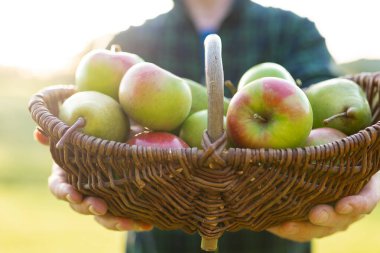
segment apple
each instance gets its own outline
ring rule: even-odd
[[[190,146],[180,138],[177,136],[173,134],[165,132],[144,132],[139,134],[138,134],[133,137],[127,141],[127,144],[132,145],[160,148],[187,148]]]
[[[38,127],[36,127],[33,133],[34,139],[41,144],[45,145],[49,145],[50,141],[49,142],[49,137],[44,134],[42,130]]]
[[[64,101],[59,110],[59,118],[68,125],[73,125],[79,118],[84,119],[84,124],[82,131],[86,134],[108,140],[123,142],[126,140],[129,132],[129,121],[118,102],[111,97],[95,91],[84,91],[75,93]]]
[[[163,69],[152,63],[143,62],[136,64],[129,69],[123,78],[120,84],[119,95],[119,101],[123,109],[132,120],[141,125],[155,131],[162,131],[169,132],[179,127],[189,114],[192,103],[192,97],[190,89],[184,80],[168,71]]]
[[[313,120],[313,114],[311,106],[304,92],[297,86],[287,80],[273,77],[267,77],[256,80],[250,83],[238,91],[231,100],[227,113],[227,133],[230,140],[234,146],[246,148],[289,148],[301,146],[306,140],[312,128]]]
[[[313,108],[314,116],[313,128],[328,127],[337,129],[348,135],[353,134],[369,126],[372,121],[372,116],[371,109],[364,91],[358,84],[350,80],[342,78],[334,78],[311,85],[305,92]]]
[[[265,77],[275,77],[284,79],[294,84],[296,84],[295,80],[293,78],[289,72],[282,66],[279,64],[272,62],[265,62],[253,66],[244,73],[239,81],[238,86],[238,90],[242,88],[249,83],[255,80]]]
[[[101,92],[112,97],[116,100],[118,100],[119,85],[122,78],[128,69],[135,64],[143,61],[140,57],[134,54],[120,51],[120,47],[114,45],[111,50],[103,49],[96,49],[92,50],[82,57],[76,69],[75,78],[75,82],[78,88],[78,91],[89,91],[89,90]]]
[[[324,127],[320,128],[312,129],[308,137],[304,146],[316,146],[326,144],[343,138],[347,137],[347,135],[340,131],[336,129],[327,127]]]
[[[190,79],[188,79],[184,78],[184,79],[189,86],[192,96],[192,104],[191,109],[189,114],[193,114],[194,113],[208,108],[208,95],[206,86],[200,84]],[[228,98],[224,97],[223,103],[224,109],[224,115],[226,115],[228,106],[230,101]]]
[[[206,110],[202,110],[192,114],[186,119],[182,125],[180,130],[179,137],[189,144],[190,147],[193,147],[202,148],[201,142],[202,142],[203,135],[206,129],[207,129],[208,117],[208,111]],[[224,130],[226,127],[226,117],[224,117]]]

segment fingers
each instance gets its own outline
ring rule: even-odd
[[[335,209],[337,213],[342,214],[351,214],[349,213],[358,214],[368,214],[372,212],[380,200],[380,174],[378,171],[371,179],[363,189],[356,195],[346,197],[337,202]]]
[[[87,197],[80,203],[70,203],[71,208],[75,211],[82,214],[89,215],[103,215],[107,213],[107,205],[105,201],[99,198],[91,197]]]
[[[77,191],[69,184],[66,181],[66,176],[64,170],[57,165],[53,163],[52,172],[49,178],[48,183],[50,191],[59,199],[68,201],[72,209],[77,212],[82,214],[89,215],[95,215],[95,220],[100,224],[109,229],[115,230],[126,231],[130,230],[141,231],[145,231],[150,230],[154,227],[152,225],[142,222],[124,218],[118,217],[113,216],[107,213],[108,209],[106,202],[102,199],[94,197],[85,197]]]
[[[310,223],[317,226],[328,227],[332,228],[336,231],[343,231],[347,229],[351,224],[357,221],[363,217],[363,215],[354,213],[347,214],[343,215],[336,212],[332,206],[326,205],[318,205],[311,210],[309,214],[309,219]]]
[[[49,137],[45,134],[41,128],[37,127],[36,127],[33,133],[33,136],[36,141],[43,145],[49,145]]]
[[[112,216],[113,215],[105,214],[107,215],[99,216],[95,216],[95,220],[101,225],[107,228],[107,229],[121,231],[132,231],[130,230],[139,231],[148,231],[152,229],[153,227],[152,225],[141,222],[135,221],[131,219],[124,218]]]
[[[104,200],[98,198],[92,197],[88,197],[84,198],[82,194],[75,190],[71,185],[66,182],[66,176],[64,170],[57,165],[55,163],[52,168],[52,173],[49,178],[48,181],[49,188],[53,195],[57,197],[58,199],[68,201],[72,209],[77,212],[83,214],[104,215],[107,211],[107,205]]]
[[[318,205],[311,210],[308,217],[310,221],[304,222],[286,222],[278,226],[268,229],[268,231],[280,237],[299,242],[305,242],[313,239],[314,238],[321,238],[333,234],[337,232],[346,230],[350,225],[360,219],[365,215],[361,214],[353,213],[343,215],[336,212],[332,206],[326,205]]]
[[[314,225],[308,222],[287,222],[278,226],[272,227],[268,231],[278,236],[286,239],[295,241],[300,242],[306,242],[311,240],[314,238],[321,238],[332,234],[336,232],[334,228]]]
[[[61,200],[65,200],[74,203],[79,203],[82,201],[83,195],[78,192],[69,184],[66,182],[65,173],[58,165],[54,164],[52,168],[52,174],[49,176],[48,181],[48,186],[53,195],[57,198]]]

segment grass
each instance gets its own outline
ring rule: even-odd
[[[63,253],[69,252],[73,253],[88,252],[122,252],[126,233],[109,231],[97,224],[91,216],[78,215],[68,207],[68,204],[62,201],[57,201],[49,192],[46,186],[32,185],[25,186],[15,185],[9,185],[0,187],[1,194],[0,199],[1,206],[0,213],[0,252],[8,253],[35,252]]]
[[[0,253],[39,253],[43,252],[56,253],[70,252],[75,253],[88,252],[95,253],[112,252],[116,253],[123,252],[126,234],[107,230],[96,223],[91,216],[80,215],[71,210],[65,202],[56,200],[50,193],[47,187],[47,178],[50,172],[51,159],[48,148],[37,144],[31,136],[35,125],[30,116],[27,107],[30,96],[44,86],[59,83],[69,83],[71,79],[66,77],[49,79],[42,79],[11,70],[0,71],[0,116],[1,120],[0,129]],[[371,215],[356,223],[347,231],[322,239],[313,241],[314,253],[378,253],[380,248],[380,230],[378,226],[380,222],[380,208],[378,207]]]
[[[0,251],[5,253],[38,252],[60,253],[67,252],[123,252],[126,233],[112,232],[98,225],[91,216],[80,215],[71,210],[67,203],[55,199],[50,193],[47,187],[47,178],[50,173],[51,159],[48,147],[37,144],[33,138],[32,133],[36,125],[32,119],[27,108],[30,96],[46,85],[56,84],[59,80],[65,83],[71,82],[69,78],[39,78],[14,70],[0,70],[0,87],[2,91],[0,95],[0,116],[1,120],[0,131]]]

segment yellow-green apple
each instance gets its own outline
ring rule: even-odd
[[[104,139],[109,140],[124,142],[128,136],[129,130],[129,121],[118,102],[111,97],[95,91],[84,91],[75,93],[64,101],[59,110],[59,118],[68,125],[72,125],[80,118],[84,118],[85,124],[82,130],[84,133],[90,135]]]
[[[202,147],[201,143],[204,132],[207,128],[208,116],[208,111],[206,110],[201,110],[190,115],[185,121],[182,125],[180,131],[179,135],[185,142],[189,144],[190,147],[195,147],[202,148]],[[224,117],[224,130],[226,127],[226,117]]]
[[[247,85],[238,91],[231,100],[227,114],[227,133],[233,145],[237,147],[254,148],[289,148],[301,146],[305,141],[309,134],[312,128],[313,114],[311,106],[304,92],[297,86],[287,80],[273,77],[265,77],[252,82]]]
[[[184,78],[184,79],[189,86],[190,89],[192,94],[192,104],[190,112],[190,115],[196,112],[207,109],[208,107],[208,99],[207,88],[204,86],[192,80]],[[223,106],[224,104],[224,116],[227,112],[227,109],[230,101],[228,98],[224,97]]]
[[[340,131],[333,128],[324,127],[320,128],[312,129],[308,137],[304,146],[316,146],[326,144],[346,137],[347,135]]]
[[[177,128],[186,118],[190,112],[192,101],[192,97],[190,89],[186,82],[181,78],[166,70],[159,67],[153,63],[144,62],[133,65],[127,72],[120,83],[119,97],[119,101],[128,116],[137,123],[154,131],[171,131]]]
[[[265,77],[275,77],[284,79],[294,84],[296,84],[295,80],[293,78],[289,72],[281,65],[273,62],[265,62],[253,66],[244,73],[239,81],[238,86],[238,90],[240,89],[249,83],[255,80]]]
[[[372,119],[370,107],[365,94],[361,87],[353,81],[342,78],[334,78],[314,84],[308,88],[305,92],[312,106],[314,114],[314,119],[313,128],[328,127],[337,129],[348,135],[355,133],[371,124]]]
[[[133,137],[126,142],[130,145],[133,145],[149,147],[164,148],[187,148],[189,147],[187,143],[177,136],[173,134],[165,132],[145,132],[138,134]]]
[[[75,82],[79,91],[87,91],[89,90],[101,92],[112,97],[116,100],[118,100],[119,85],[122,78],[128,69],[135,64],[143,61],[140,57],[135,54],[120,51],[120,47],[113,46],[111,50],[103,49],[94,49],[82,57],[76,69],[75,78]]]

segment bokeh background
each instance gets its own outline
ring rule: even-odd
[[[56,1],[52,0],[1,0],[0,5],[0,206],[0,253],[43,252],[55,253],[66,252],[91,252],[95,253],[108,252],[123,252],[126,233],[109,231],[96,224],[92,217],[80,215],[71,210],[65,202],[57,201],[50,193],[47,187],[47,178],[50,172],[51,159],[48,148],[37,144],[33,139],[32,135],[35,125],[30,116],[27,107],[30,96],[40,89],[49,85],[73,83],[73,75],[77,62],[83,54],[91,49],[105,46],[114,33],[142,23],[146,20],[169,10],[172,6],[172,0],[101,0],[97,1],[83,0]],[[291,10],[314,21],[324,37],[334,58],[345,73],[371,72],[380,71],[380,39],[378,14],[380,2],[376,0],[331,1],[259,0],[260,4]],[[326,238],[313,241],[314,253],[354,253],[358,252],[375,253],[380,252],[380,206],[374,212],[352,226],[346,231]]]

